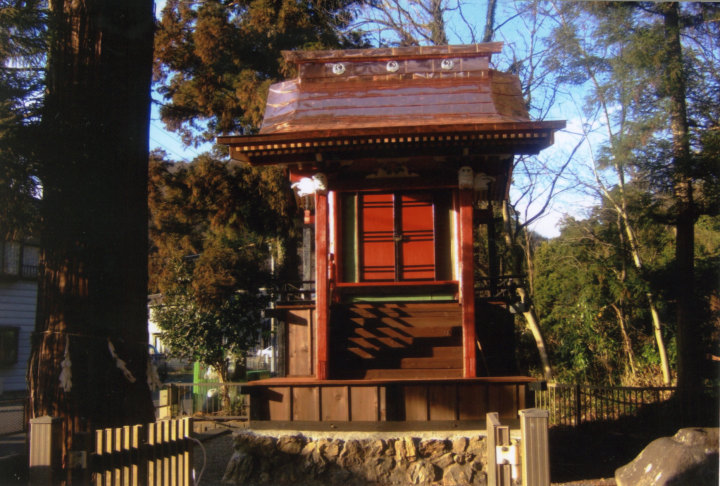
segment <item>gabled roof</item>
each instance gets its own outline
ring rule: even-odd
[[[433,148],[439,139],[444,148],[450,142],[465,142],[455,145],[492,147],[507,153],[535,153],[551,144],[553,131],[563,127],[565,122],[531,122],[525,106],[518,78],[489,68],[491,55],[501,51],[501,42],[469,45],[323,51],[284,51],[285,60],[298,66],[298,78],[271,85],[260,135],[237,137],[220,137],[218,142],[230,145],[232,158],[258,163],[277,163],[295,156],[320,152],[395,149],[424,151]]]

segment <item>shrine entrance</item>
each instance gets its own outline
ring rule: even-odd
[[[345,194],[343,198],[342,234],[343,238],[343,282],[407,282],[447,280],[451,278],[450,257],[451,238],[450,231],[450,194],[434,192],[372,192]]]
[[[370,194],[361,194],[358,199],[359,213],[359,264],[361,281],[386,280],[400,281],[407,280],[431,280],[435,278],[435,264],[434,249],[435,243],[433,209],[432,200],[428,194]]]

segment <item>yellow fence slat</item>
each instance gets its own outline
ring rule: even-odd
[[[94,475],[93,479],[95,486],[139,486],[146,485],[168,486],[192,484],[192,418],[157,421],[146,425],[125,426],[113,429],[95,430],[95,448],[93,452],[94,458],[91,462]]]

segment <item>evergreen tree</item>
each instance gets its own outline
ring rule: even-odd
[[[665,316],[668,310],[665,304],[664,280],[673,259],[672,231],[669,226],[658,225],[649,217],[643,205],[646,199],[645,194],[632,186],[626,188],[628,195],[628,213],[638,238],[642,243],[640,256],[646,265],[640,270],[633,263],[634,255],[625,235],[624,222],[609,199],[594,208],[590,216],[582,222],[568,217],[559,237],[542,243],[537,253],[538,279],[536,301],[543,322],[547,325],[549,348],[563,379],[585,383],[602,383],[610,385],[658,385],[660,378],[656,368],[662,359],[655,345],[649,307],[637,304],[643,301],[650,290],[661,297],[656,311]],[[668,337],[672,337],[672,330],[664,330]],[[674,349],[671,345],[670,356]]]
[[[349,8],[359,0],[331,0],[304,2],[292,0],[246,0],[231,2],[208,0],[199,3],[180,0],[168,0],[163,8],[155,45],[155,78],[157,89],[165,101],[159,112],[167,128],[181,134],[185,143],[213,140],[216,135],[223,133],[252,133],[261,124],[269,85],[291,75],[290,68],[282,59],[281,50],[343,48],[361,45],[360,38],[347,29],[352,16]]]
[[[284,173],[279,169],[257,170],[232,161],[225,163],[204,154],[189,164],[173,164],[163,159],[162,153],[153,153],[150,166],[150,204],[151,214],[150,237],[150,291],[162,293],[162,305],[153,311],[153,317],[164,331],[163,340],[175,354],[210,365],[217,371],[223,382],[228,380],[227,358],[230,352],[241,358],[257,342],[262,330],[262,311],[267,305],[273,282],[269,263],[276,239],[286,237],[291,230],[288,212],[294,207],[294,200],[284,198],[286,193],[279,189],[287,183]]]
[[[700,358],[702,354],[699,321],[692,311],[698,306],[694,296],[693,253],[695,220],[703,210],[717,207],[718,170],[707,165],[706,149],[713,154],[715,137],[706,135],[707,129],[717,125],[716,108],[717,103],[706,100],[695,107],[687,85],[690,78],[699,92],[717,92],[717,76],[689,76],[698,67],[711,74],[717,67],[718,34],[717,29],[718,7],[710,4],[604,3],[565,5],[558,13],[564,19],[554,36],[560,44],[554,51],[557,55],[556,68],[566,81],[575,84],[592,83],[591,110],[604,108],[605,122],[614,134],[609,139],[605,157],[612,165],[621,166],[653,195],[652,201],[658,220],[671,222],[676,227],[675,288],[673,298],[677,301],[678,383],[683,393],[698,390],[701,373]],[[689,117],[689,113],[697,114],[697,118]]]
[[[292,227],[290,211],[295,207],[284,170],[277,168],[250,169],[233,162],[222,162],[207,153],[186,166],[157,159],[151,163],[150,201],[152,216],[151,229],[150,290],[163,293],[164,304],[155,314],[165,332],[166,340],[176,352],[212,365],[225,381],[227,351],[242,355],[257,341],[262,311],[269,298],[260,289],[271,285],[268,261],[271,255],[286,272],[293,274]],[[212,140],[220,133],[254,133],[261,124],[269,85],[293,74],[282,58],[281,50],[344,48],[362,45],[360,36],[348,30],[352,6],[359,0],[326,0],[319,2],[248,0],[229,2],[211,0],[200,3],[169,0],[163,10],[155,42],[155,77],[157,89],[164,101],[159,113],[167,128],[180,134],[186,144]]]
[[[39,1],[7,1],[0,4],[0,238],[7,240],[24,238],[37,233],[38,215],[36,200],[38,193],[37,155],[33,150],[38,146],[33,137],[39,136],[35,128],[39,119],[44,78],[45,29],[46,13],[42,8],[43,2]]]

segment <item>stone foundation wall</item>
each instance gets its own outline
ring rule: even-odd
[[[486,439],[480,436],[441,439],[412,437],[378,438],[313,438],[302,435],[280,436],[257,435],[251,432],[241,432],[234,436],[235,452],[227,467],[223,481],[231,484],[254,485],[276,484],[311,485],[471,485],[486,485],[485,461]]]

